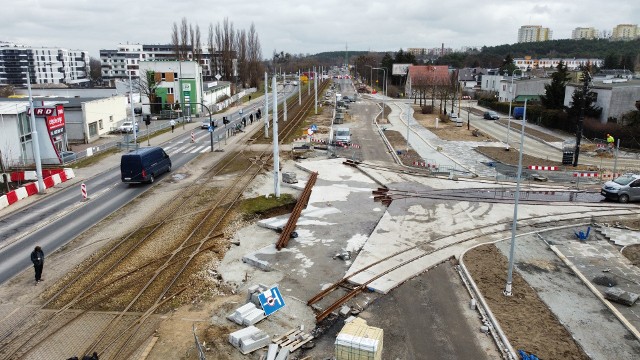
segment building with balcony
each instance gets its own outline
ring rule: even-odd
[[[519,28],[518,33],[518,43],[529,42],[538,42],[550,40],[552,39],[552,31],[548,28],[543,27],[539,25],[526,25]]]
[[[105,85],[111,86],[115,85],[116,80],[126,80],[130,74],[134,78],[138,78],[140,74],[140,62],[147,61],[178,61],[177,57],[175,53],[175,46],[168,44],[155,45],[133,44],[121,44],[114,50],[100,50],[101,72],[102,78]],[[210,53],[209,49],[202,49],[201,53],[194,54],[190,49],[187,53],[187,57],[180,60],[185,61],[194,61],[198,62],[202,70],[203,80],[213,80],[218,73],[222,78],[228,77],[224,72],[221,62],[221,52],[216,52]]]
[[[80,50],[71,50],[60,48],[51,48],[47,47],[41,48],[21,46],[8,43],[0,43],[0,85],[11,85],[21,87],[27,85],[27,69],[29,74],[31,84],[59,84],[76,85],[89,81],[89,57],[88,52]]]

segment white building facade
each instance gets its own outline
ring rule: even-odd
[[[599,37],[598,35],[599,33],[595,28],[591,27],[576,27],[572,32],[572,34],[571,39],[575,40],[584,39],[595,39]]]
[[[556,58],[546,58],[536,59],[529,57],[517,58],[513,59],[514,63],[520,70],[525,71],[535,69],[555,69],[562,60],[569,70],[576,70],[585,65],[589,63],[593,66],[601,67],[604,63],[604,59],[597,59],[593,58],[589,59],[581,58],[582,59],[570,58],[566,59]]]
[[[140,77],[140,62],[149,61],[177,61],[175,53],[175,49],[173,45],[119,44],[116,50],[100,50],[101,72],[104,83],[110,86],[114,86],[116,80],[125,80],[130,75],[134,78]],[[211,79],[223,70],[217,68],[215,59],[219,57],[219,53],[215,51],[213,55],[206,49],[202,49],[199,61],[204,79]],[[188,51],[187,56],[181,61],[197,61],[198,56],[194,55],[192,51]]]
[[[614,40],[631,40],[635,39],[640,38],[640,31],[637,24],[620,24],[613,28],[611,39]]]

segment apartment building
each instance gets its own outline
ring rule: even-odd
[[[536,59],[529,56],[522,58],[513,58],[514,63],[520,70],[525,71],[536,69],[555,69],[562,60],[569,70],[575,70],[589,63],[593,66],[601,67],[604,63],[604,59],[588,58],[544,58]]]
[[[595,28],[591,27],[576,27],[572,32],[571,39],[575,40],[586,39],[595,39],[599,37],[599,33]]]
[[[89,81],[89,56],[87,51],[48,47],[30,47],[6,43],[0,43],[0,85],[27,86],[27,72],[31,84],[78,84]]]
[[[144,61],[172,61],[177,60],[174,46],[169,44],[154,45],[134,44],[119,44],[115,50],[100,50],[101,74],[105,85],[114,86],[116,80],[125,80],[130,75],[134,78],[138,78],[140,73],[139,64]],[[202,75],[205,80],[211,80],[218,74],[225,78],[222,67],[219,60],[221,57],[219,52],[210,53],[208,49],[202,49],[199,63],[202,69]],[[191,51],[188,51],[187,58],[180,60],[185,61],[197,61],[198,56]]]
[[[539,25],[526,25],[519,28],[518,33],[518,43],[529,42],[537,42],[551,40],[552,38],[552,31],[548,28],[543,27]]]
[[[637,24],[620,24],[613,28],[611,39],[614,40],[631,40],[635,39],[640,38],[640,30]]]

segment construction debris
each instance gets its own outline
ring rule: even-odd
[[[266,317],[264,311],[253,303],[249,302],[234,311],[231,315],[226,318],[240,325],[248,326],[253,325],[264,319]]]
[[[271,341],[269,335],[265,332],[253,326],[248,327],[229,334],[229,342],[238,349],[245,355],[268,345]]]
[[[605,290],[604,295],[606,299],[628,306],[632,306],[639,299],[639,295],[634,293],[628,292],[617,287],[613,287]]]
[[[305,333],[301,330],[297,329],[294,329],[289,331],[283,335],[273,340],[273,343],[277,344],[285,348],[285,347],[289,349],[289,352],[294,352],[299,348],[306,343],[310,341],[314,338],[312,335]]]
[[[289,184],[293,184],[298,183],[296,175],[296,173],[290,172],[286,172],[282,173],[282,181],[285,183]]]

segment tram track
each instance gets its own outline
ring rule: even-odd
[[[200,198],[208,189],[208,180],[190,188],[187,194],[176,195],[165,208],[159,210],[157,216],[160,220],[127,234],[91,259],[92,267],[85,266],[50,290],[46,300],[39,306],[39,310],[56,309],[35,321],[28,316],[10,325],[0,335],[0,356],[9,359],[18,359],[26,357],[35,349],[78,320],[90,311],[115,311],[119,312],[81,353],[99,352],[101,359],[117,359],[126,358],[142,344],[134,336],[147,319],[171,299],[185,291],[185,271],[203,251],[214,250],[218,255],[226,250],[219,240],[232,211],[244,191],[258,174],[262,173],[272,154],[266,151],[256,154],[240,151],[230,153],[205,172],[205,178],[212,178],[226,171],[233,163],[237,168],[239,159],[248,163],[244,170],[231,181],[231,185],[217,192],[217,201],[201,210]],[[289,123],[279,130],[280,138],[285,139],[291,135],[313,105],[313,100],[308,96],[302,106],[291,110]],[[154,258],[141,257],[141,248],[158,246],[159,241],[163,243],[161,254]],[[172,216],[176,209],[190,209],[191,217],[181,216],[176,219]],[[131,325],[123,323],[123,318],[133,313],[141,313]],[[173,236],[167,239],[167,232]]]
[[[366,290],[371,283],[387,275],[427,256],[431,256],[446,249],[467,243],[474,244],[492,239],[499,239],[507,236],[511,230],[511,220],[500,222],[458,231],[451,234],[441,236],[431,240],[420,241],[414,246],[409,247],[386,256],[361,268],[329,286],[308,300],[307,304],[316,310],[316,322],[320,323],[335,311],[360,293]],[[589,220],[590,223],[596,217],[636,215],[637,211],[636,207],[619,206],[602,209],[593,209],[524,218],[518,220],[518,233],[524,233],[552,224],[556,226],[560,223]],[[338,289],[347,289],[346,293],[324,307],[320,307],[318,303],[333,293]],[[356,276],[372,270],[376,266],[379,272],[358,284],[354,284],[349,280]],[[422,250],[419,255],[407,255],[416,250]],[[403,255],[411,256],[405,259],[397,259]]]

